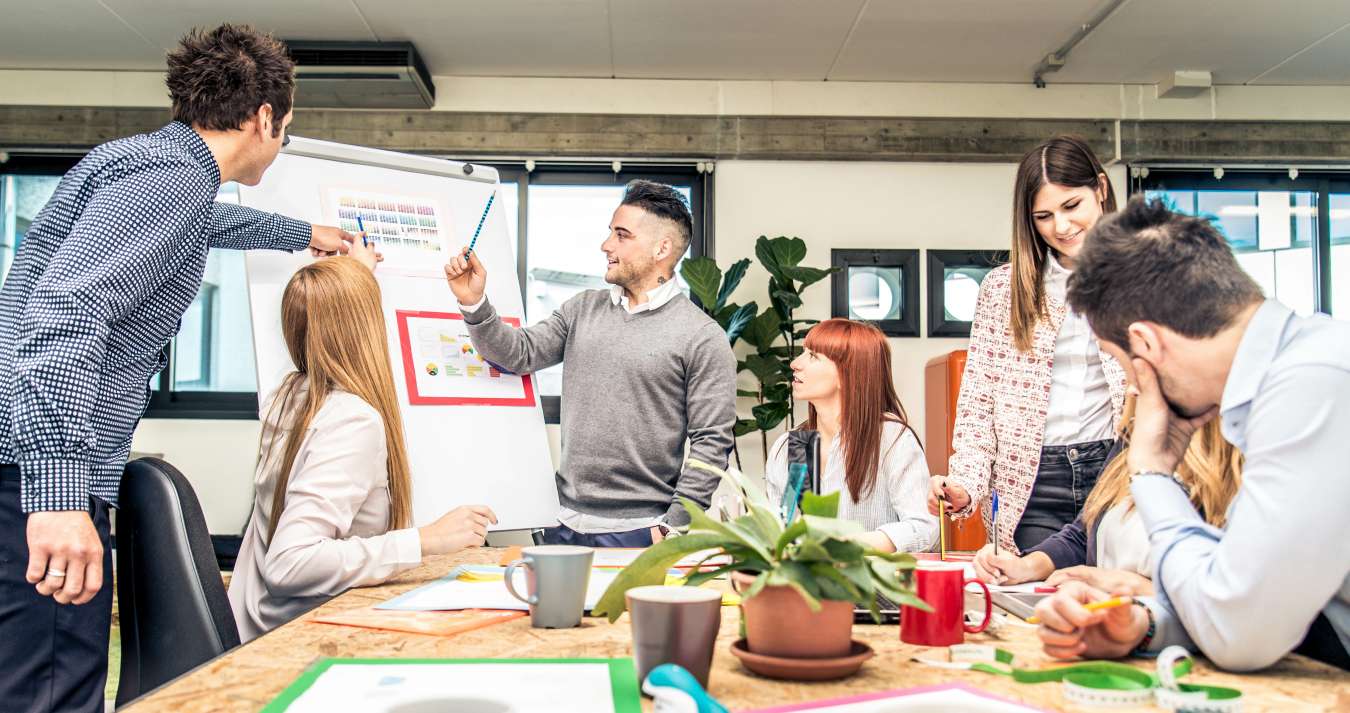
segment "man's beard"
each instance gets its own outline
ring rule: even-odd
[[[642,268],[651,266],[641,266],[630,263],[620,263],[611,275],[607,270],[605,281],[610,284],[618,286],[629,291],[636,291],[641,285],[644,272]]]

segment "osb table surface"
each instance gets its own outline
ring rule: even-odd
[[[456,555],[435,557],[384,585],[350,590],[319,608],[176,679],[124,709],[127,713],[256,711],[272,700],[311,664],[324,657],[552,658],[557,657],[611,658],[632,656],[630,625],[626,615],[612,626],[605,619],[585,618],[579,628],[560,630],[532,629],[527,617],[448,637],[402,633],[324,624],[310,621],[318,614],[374,605],[445,574],[458,563],[497,563],[503,550],[486,548]],[[877,653],[855,676],[836,682],[798,683],[765,679],[748,672],[728,650],[738,632],[738,608],[725,606],[710,681],[710,694],[735,711],[899,688],[959,683],[1047,710],[1086,710],[1064,703],[1058,684],[1023,685],[1003,677],[974,672],[937,669],[910,661],[918,653],[930,658],[944,657],[946,652],[901,644],[896,626],[856,625],[853,636],[869,644]],[[1232,675],[1217,671],[1203,661],[1185,681],[1239,688],[1244,693],[1244,711],[1350,710],[1350,674],[1292,655],[1261,674]],[[1032,628],[1006,624],[996,635],[968,635],[968,643],[993,643],[1014,653],[1020,666],[1041,666],[1053,663],[1039,648]],[[1136,665],[1148,669],[1153,661],[1137,661]],[[644,700],[644,711],[652,708],[651,700]]]

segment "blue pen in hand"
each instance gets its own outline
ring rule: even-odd
[[[495,198],[495,190],[486,205],[467,250],[466,255],[472,252],[489,212]]]
[[[997,490],[991,492],[991,516],[994,531],[993,535],[994,545],[994,553],[996,556],[999,552],[999,536],[998,532],[999,528],[998,520],[999,500]]]
[[[356,219],[357,219],[358,228],[361,233],[362,242],[364,247],[368,247],[368,243],[362,218],[359,214]]]

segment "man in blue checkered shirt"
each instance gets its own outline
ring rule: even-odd
[[[250,29],[226,25],[209,32],[191,32],[168,58],[174,122],[155,132],[112,141],[94,149],[66,175],[25,236],[0,298],[0,459],[0,711],[102,711],[112,598],[108,508],[114,505],[134,429],[147,402],[149,377],[164,367],[163,350],[199,290],[209,247],[345,252],[351,234],[213,200],[222,182],[256,185],[281,148],[291,116],[294,68],[282,44]]]

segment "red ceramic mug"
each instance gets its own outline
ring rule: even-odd
[[[985,584],[976,579],[963,577],[963,567],[961,563],[935,561],[919,561],[914,572],[917,596],[931,606],[933,611],[927,612],[908,606],[902,606],[900,638],[903,642],[923,646],[948,646],[963,643],[965,633],[980,633],[989,625],[992,612],[989,590]],[[974,582],[983,589],[985,614],[983,622],[978,627],[966,627],[963,622],[965,585]]]

